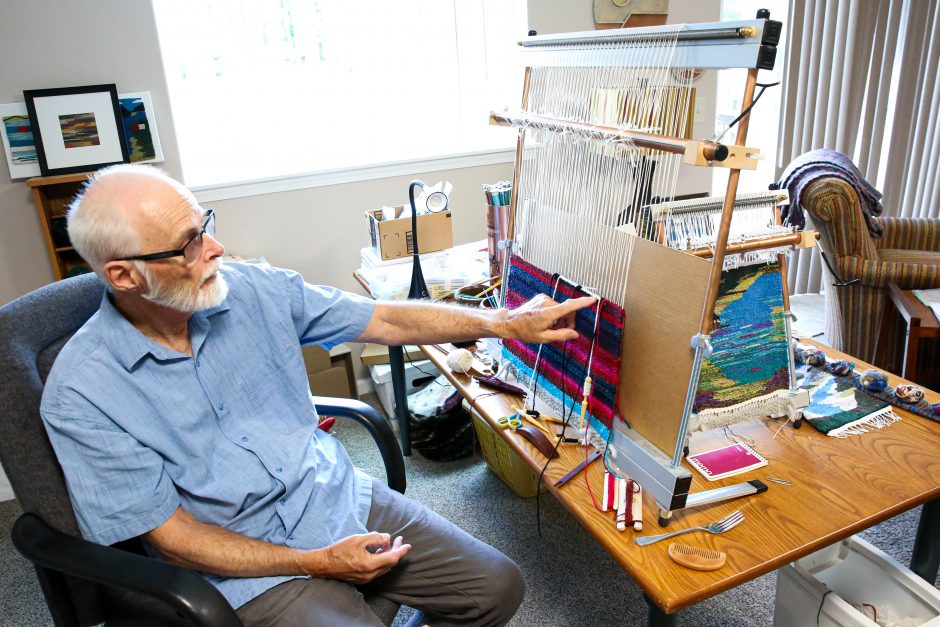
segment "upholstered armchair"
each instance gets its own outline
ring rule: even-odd
[[[800,203],[805,211],[809,212],[820,235],[819,245],[838,277],[833,277],[829,268],[826,300],[827,316],[826,330],[829,343],[834,347],[862,360],[872,362],[883,315],[887,283],[894,282],[902,289],[924,289],[940,287],[940,219],[878,217],[872,219],[884,228],[884,238],[875,240],[870,234],[861,211],[859,196],[854,188],[843,180],[833,177],[825,177],[808,184],[801,194]],[[841,281],[851,284],[832,287]]]

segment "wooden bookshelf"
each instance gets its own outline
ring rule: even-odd
[[[86,181],[92,176],[93,172],[43,177],[35,177],[26,181],[32,192],[43,235],[56,280],[90,271],[88,264],[79,256],[69,240],[66,225],[66,212],[70,203]]]

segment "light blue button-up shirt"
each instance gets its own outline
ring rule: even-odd
[[[142,534],[162,525],[180,505],[198,520],[267,542],[301,548],[320,548],[351,534],[364,532],[371,502],[371,479],[353,466],[341,444],[318,428],[299,344],[316,342],[326,347],[355,338],[365,329],[374,308],[372,301],[331,288],[307,285],[297,272],[226,263],[222,271],[231,289],[223,305],[193,314],[189,324],[193,357],[178,353],[146,338],[117,311],[106,294],[100,309],[63,348],[47,380],[40,410],[62,468],[83,537],[107,545]],[[226,578],[206,575],[236,608],[290,577]]]

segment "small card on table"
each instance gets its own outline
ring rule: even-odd
[[[711,481],[738,474],[767,465],[768,461],[751,448],[743,444],[737,443],[687,457],[690,464],[704,476]]]

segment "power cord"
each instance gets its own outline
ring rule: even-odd
[[[757,95],[753,99],[750,105],[735,118],[721,134],[716,137],[714,141],[717,142],[721,140],[724,135],[741,121],[746,116],[747,116],[759,100],[767,88],[777,86],[781,83],[779,81],[773,83],[765,84],[757,83],[756,86],[761,88]]]

